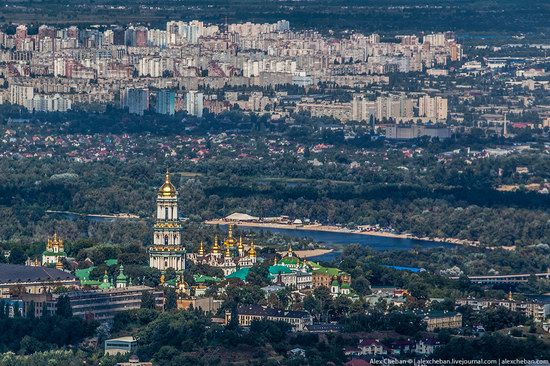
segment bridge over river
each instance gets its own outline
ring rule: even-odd
[[[504,283],[502,284],[524,283],[528,281],[530,276],[534,275],[539,279],[550,279],[550,270],[549,272],[530,274],[520,274],[498,275],[469,276],[468,277],[471,282],[482,284],[497,284]],[[457,279],[460,277],[451,277],[451,279]]]

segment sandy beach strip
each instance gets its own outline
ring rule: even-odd
[[[309,250],[293,250],[294,253],[300,258],[308,258],[315,257],[323,255],[330,253],[334,251],[333,249],[313,249]],[[287,251],[276,252],[280,255],[283,256],[287,254]]]
[[[477,246],[477,243],[459,239],[447,238],[437,238],[419,237],[409,234],[403,234],[387,232],[371,231],[353,230],[336,226],[315,224],[307,225],[272,223],[246,222],[232,222],[220,219],[216,220],[208,220],[204,222],[209,225],[227,225],[231,223],[241,227],[268,228],[280,229],[312,231],[320,231],[338,233],[342,233],[373,236],[403,239],[410,239],[437,242],[443,242],[452,244]]]

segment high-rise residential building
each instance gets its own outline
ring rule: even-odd
[[[175,111],[175,92],[171,90],[160,90],[157,95],[157,103],[155,109],[157,113],[161,114],[170,115],[174,115]]]
[[[161,63],[161,59],[158,57],[145,57],[139,60],[139,64],[137,65],[138,71],[140,76],[161,77],[163,73],[163,69]]]
[[[125,31],[123,28],[119,27],[116,28],[112,30],[113,34],[113,45],[125,45]]]
[[[147,47],[148,43],[147,41],[148,39],[148,31],[146,27],[137,27],[134,32],[135,46],[140,47]]]
[[[63,97],[59,94],[55,94],[53,95],[35,95],[32,99],[28,100],[25,106],[31,111],[42,112],[65,112],[71,109],[72,105],[71,100]]]
[[[38,38],[44,38],[48,37],[52,39],[56,37],[56,33],[57,33],[55,28],[46,25],[42,25],[39,27],[38,34]]]
[[[431,34],[424,36],[423,41],[423,43],[428,43],[433,47],[441,47],[445,46],[446,42],[446,37],[445,33],[434,33],[436,34]]]
[[[365,96],[359,95],[354,95],[352,102],[352,120],[359,121],[370,121],[371,117],[375,119],[376,113],[376,102],[368,100]]]
[[[124,93],[123,100],[123,106],[128,108],[130,114],[144,115],[144,111],[149,110],[149,90],[145,89],[139,89],[127,88]]]
[[[453,41],[450,46],[450,57],[451,61],[456,62],[454,61],[459,61],[461,60],[463,56],[463,52],[462,47],[461,45]]]
[[[21,47],[23,44],[28,35],[28,30],[27,26],[23,25],[18,25],[16,29],[15,37],[15,41],[16,49],[21,51]]]
[[[125,30],[124,37],[124,45],[129,46],[135,46],[135,29],[132,25]]]
[[[408,119],[412,119],[414,116],[414,104],[413,100],[408,98],[404,93],[399,95],[381,96],[377,98],[376,103],[376,118],[379,120],[388,119],[392,119],[400,121]]]
[[[103,34],[103,40],[102,45],[106,47],[108,46],[112,46],[114,43],[114,33],[112,30],[108,29]]]
[[[14,84],[15,85],[10,85],[9,90],[10,99],[11,104],[14,104],[23,106],[27,106],[29,101],[33,99],[34,95],[34,88],[30,86],[26,86]]]
[[[203,100],[204,98],[203,93],[196,91],[189,91],[186,95],[186,109],[189,115],[197,116],[198,117],[202,117],[203,113]]]
[[[430,97],[428,94],[419,98],[418,103],[418,107],[419,111],[418,113],[419,117],[426,117],[435,121],[443,121],[447,120],[448,114],[448,99],[437,96],[435,97]]]
[[[290,29],[290,25],[289,21],[285,20],[281,20],[276,23],[277,29],[279,32],[283,32],[291,30]]]
[[[67,37],[69,38],[73,38],[78,39],[80,33],[78,27],[74,26],[72,26],[67,29]]]

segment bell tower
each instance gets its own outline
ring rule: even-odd
[[[180,238],[181,225],[178,218],[178,204],[177,200],[178,196],[177,191],[170,180],[170,174],[167,172],[165,176],[165,181],[158,191],[157,200],[156,219],[153,228],[153,244],[148,248],[149,256],[149,266],[164,271],[169,268],[172,268],[179,272],[185,271],[185,249],[181,244],[181,236]]]

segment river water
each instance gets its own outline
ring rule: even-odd
[[[341,248],[342,245],[353,244],[357,244],[377,250],[405,250],[417,248],[434,248],[439,247],[452,248],[457,246],[453,244],[421,240],[396,238],[346,233],[341,233],[322,231],[294,229],[268,228],[263,227],[259,228],[251,227],[239,227],[240,230],[259,232],[268,232],[296,238],[305,238],[310,239],[315,242],[324,244],[328,247],[334,247]],[[315,260],[330,261],[339,255],[337,251],[317,257],[313,257],[309,259]]]
[[[329,261],[337,257],[342,246],[350,244],[357,244],[377,250],[405,250],[417,248],[434,248],[438,247],[451,248],[455,247],[454,244],[413,239],[393,238],[388,237],[323,231],[294,229],[272,228],[267,228],[263,227],[259,228],[241,226],[239,229],[246,231],[262,232],[269,232],[295,238],[306,238],[329,247],[335,248],[336,250],[328,254],[317,257],[313,257],[309,259],[316,260]],[[92,221],[111,221],[120,220],[120,218],[89,217],[83,216],[85,218]],[[78,216],[72,213],[58,213],[58,215],[70,220],[74,220]],[[225,230],[227,230],[227,225],[219,225]]]

